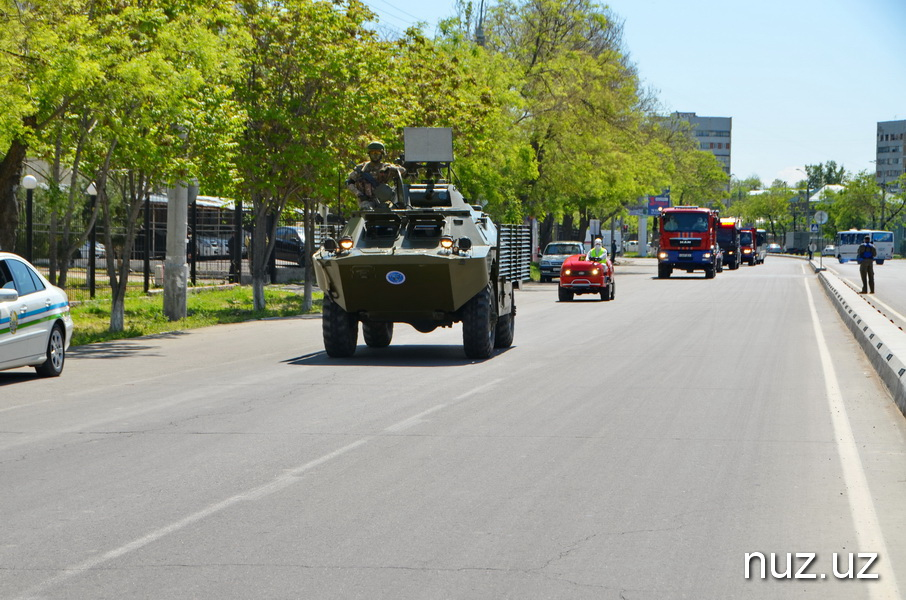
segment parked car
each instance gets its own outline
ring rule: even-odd
[[[281,226],[276,229],[274,250],[276,259],[293,262],[300,266],[304,266],[305,262],[304,250],[305,242],[304,228],[291,226]]]
[[[826,245],[822,251],[821,255],[824,256],[828,256],[835,257],[836,255],[836,247],[833,245]]]
[[[73,257],[75,259],[87,259],[90,254],[90,241],[86,241],[74,252]],[[95,256],[97,259],[101,259],[105,257],[106,249],[103,243],[96,242],[95,247]]]
[[[602,260],[586,260],[586,254],[578,254],[569,257],[563,262],[559,276],[558,295],[559,300],[563,302],[573,301],[574,295],[581,294],[598,294],[603,302],[615,299],[615,285],[613,264],[606,254]]]
[[[73,328],[68,297],[63,290],[53,285],[25,259],[12,253],[0,252],[0,370],[29,366],[33,366],[39,375],[49,377],[59,376],[62,372],[66,353],[71,341]]]
[[[542,283],[551,281],[554,277],[560,277],[561,267],[566,258],[575,254],[584,254],[587,250],[583,242],[577,241],[558,241],[549,243],[545,248],[540,258],[540,280]]]
[[[213,258],[222,257],[227,254],[227,249],[223,240],[217,237],[211,236],[199,236],[195,239],[199,258]]]
[[[779,244],[775,243],[771,243],[766,245],[766,252],[769,253],[779,253],[783,252]]]

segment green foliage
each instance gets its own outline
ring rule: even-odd
[[[839,184],[847,183],[848,175],[843,165],[838,166],[836,162],[832,160],[825,163],[820,163],[817,165],[806,165],[807,180],[808,186],[811,190],[816,190],[826,185]]]
[[[198,290],[187,297],[187,318],[177,322],[171,322],[164,316],[162,295],[150,296],[128,296],[125,300],[125,313],[129,326],[118,332],[110,332],[108,326],[111,316],[109,299],[102,298],[92,301],[74,305],[71,311],[75,326],[72,344],[77,346],[83,344],[129,338],[222,324],[277,317],[291,317],[309,313],[314,314],[319,313],[320,305],[310,312],[303,309],[303,297],[295,291],[269,285],[264,291],[267,301],[267,308],[262,310],[254,309],[251,289],[247,287],[235,287],[224,290]]]

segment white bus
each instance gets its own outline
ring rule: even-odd
[[[876,263],[880,265],[887,259],[892,259],[893,255],[894,241],[893,233],[889,231],[867,230],[852,230],[837,232],[835,240],[835,252],[838,259],[841,263],[851,260],[855,260],[858,248],[863,242],[866,235],[870,235],[872,243],[876,249]]]

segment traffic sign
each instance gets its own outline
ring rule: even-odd
[[[827,212],[822,210],[818,210],[814,215],[814,219],[815,223],[819,224],[823,224],[827,223],[829,216]]]
[[[819,231],[819,226],[817,223],[814,223],[810,224],[810,231],[813,233],[818,233]]]

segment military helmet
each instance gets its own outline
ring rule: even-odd
[[[369,143],[367,147],[367,152],[376,151],[385,152],[385,148],[383,143],[376,141],[372,141],[374,142]]]

